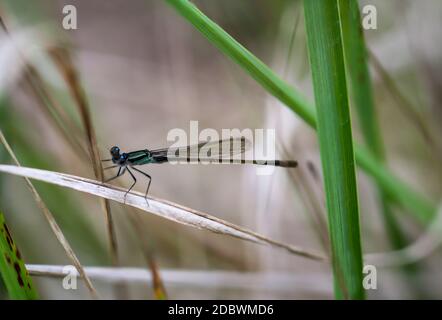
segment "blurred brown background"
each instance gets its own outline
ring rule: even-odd
[[[102,156],[106,159],[109,147],[116,144],[124,150],[165,147],[167,134],[173,127],[188,130],[190,120],[198,120],[200,129],[209,128],[275,128],[280,158],[299,160],[301,166],[294,172],[277,168],[272,176],[257,176],[254,166],[152,165],[144,168],[153,178],[151,191],[153,195],[205,212],[281,241],[322,252],[321,239],[325,236],[312,224],[312,200],[324,218],[322,186],[305,167],[308,160],[321,170],[315,133],[292,112],[268,94],[237,66],[225,57],[163,1],[124,0],[80,1],[9,1],[1,0],[1,9],[16,45],[2,32],[0,61],[2,106],[2,127],[10,128],[8,138],[25,165],[93,178],[92,168],[80,160],[86,156],[73,151],[40,109],[28,86],[24,83],[20,59],[12,47],[17,46],[39,71],[48,87],[74,120],[79,121],[65,84],[45,52],[47,46],[61,46],[69,49],[88,98]],[[436,202],[441,194],[440,104],[442,48],[439,41],[442,19],[442,3],[436,0],[412,1],[361,1],[375,5],[378,13],[378,29],[366,31],[367,45],[384,67],[412,108],[412,113],[396,99],[377,72],[372,70],[377,110],[387,151],[389,167],[405,181]],[[293,287],[276,282],[271,286],[256,282],[243,288],[224,285],[221,273],[218,284],[175,285],[164,280],[170,298],[332,298],[332,280],[329,266],[272,249],[176,224],[139,211],[146,239],[140,239],[134,232],[125,206],[112,203],[112,212],[116,222],[120,259],[123,266],[147,267],[140,246],[141,241],[151,248],[160,269],[204,271],[263,272],[293,279]],[[302,2],[277,0],[217,1],[193,1],[199,8],[287,81],[313,100],[305,39]],[[98,200],[90,196],[38,184],[84,265],[109,265],[106,229]],[[28,263],[53,264],[69,263],[20,178],[0,175],[2,208]],[[367,293],[374,298],[442,298],[441,255],[436,251],[420,263],[413,280],[408,279],[400,267],[378,268],[378,289]],[[380,208],[371,180],[362,173],[358,176],[364,253],[391,251],[380,217]],[[44,298],[85,298],[88,294],[83,287],[75,292],[63,290],[58,280],[39,278],[36,285]],[[425,231],[396,206],[395,213],[406,231],[410,243]],[[131,282],[125,285],[125,298],[152,298],[151,284]],[[63,7],[66,3],[77,7],[78,29],[66,31],[61,26]],[[105,281],[94,281],[100,293],[109,298],[117,297],[113,285]],[[353,135],[361,141],[356,118]],[[10,162],[2,149],[2,163]],[[135,189],[144,191],[142,179]],[[425,136],[425,131],[431,132],[432,143]],[[130,180],[125,176],[122,185],[129,186]],[[289,48],[293,36],[293,48]]]

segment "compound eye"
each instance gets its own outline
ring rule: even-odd
[[[120,151],[119,147],[115,146],[110,149],[110,153],[113,155],[119,155]]]

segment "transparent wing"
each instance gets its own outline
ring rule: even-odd
[[[250,149],[251,145],[250,141],[241,136],[237,138],[233,138],[215,141],[203,142],[195,145],[180,147],[172,147],[154,150],[150,150],[152,158],[157,162],[164,162],[170,160],[180,160],[217,159],[228,159],[236,155],[244,153]]]

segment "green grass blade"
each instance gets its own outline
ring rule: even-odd
[[[238,64],[269,92],[285,104],[289,106],[307,122],[310,126],[315,127],[316,121],[315,109],[306,99],[274,73],[271,69],[240,44],[219,26],[202,13],[199,9],[187,0],[167,0],[177,11],[197,29],[212,43],[225,54]]]
[[[372,85],[368,67],[368,56],[362,28],[358,3],[356,0],[339,0],[339,12],[340,16],[345,59],[350,90],[354,108],[356,109],[363,137],[367,146],[379,162],[385,163],[385,152],[377,119],[374,105]],[[407,244],[406,239],[389,206],[388,196],[381,190],[379,190],[379,198],[381,203],[384,225],[391,243],[393,249],[401,249]]]
[[[310,61],[318,119],[318,133],[324,179],[331,243],[332,259],[335,283],[335,297],[340,298],[363,299],[365,295],[362,285],[362,256],[360,238],[359,215],[354,156],[346,83],[343,50],[342,45],[337,0],[309,0],[304,2],[305,19]]]
[[[32,280],[27,271],[18,249],[14,242],[6,224],[5,219],[2,213],[0,213],[0,272],[7,289],[9,295],[11,299],[17,299],[26,300],[37,299],[37,293],[33,285]]]
[[[349,87],[351,91],[351,95],[358,117],[364,139],[368,147],[375,156],[381,160],[384,160],[384,148],[381,137],[378,123],[376,119],[375,110],[374,106],[371,81],[367,63],[367,53],[365,45],[358,4],[356,0],[339,0],[339,10],[341,23],[343,43],[346,65],[348,72],[349,80]]]
[[[271,94],[285,104],[301,117],[306,123],[315,128],[316,126],[316,114],[314,106],[298,92],[279,77],[267,66],[257,58],[214,22],[207,17],[193,4],[186,0],[166,0],[171,6],[206,37],[208,40],[227,56],[240,66]],[[356,161],[366,172],[374,177],[379,185],[394,199],[404,206],[412,211],[419,221],[426,222],[432,217],[436,210],[434,205],[423,196],[414,191],[395,176],[373,157],[369,151],[360,146],[356,145],[355,150]],[[404,191],[404,195],[397,193]]]

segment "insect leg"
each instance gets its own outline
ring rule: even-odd
[[[117,175],[104,181],[106,183],[115,179],[124,174],[126,169],[124,168],[122,172],[122,167],[119,167],[119,169]]]
[[[138,172],[142,174],[149,179],[149,180],[145,194],[145,199],[148,205],[149,205],[147,199],[148,192],[151,184],[152,179],[151,176],[144,172],[134,167],[131,167],[132,169],[137,171]]]
[[[130,169],[126,167],[127,170],[131,176],[134,181],[132,185],[130,187],[126,192],[124,196],[124,202],[126,201],[126,197],[127,195],[135,185],[137,182],[137,180],[133,174],[130,170]]]

